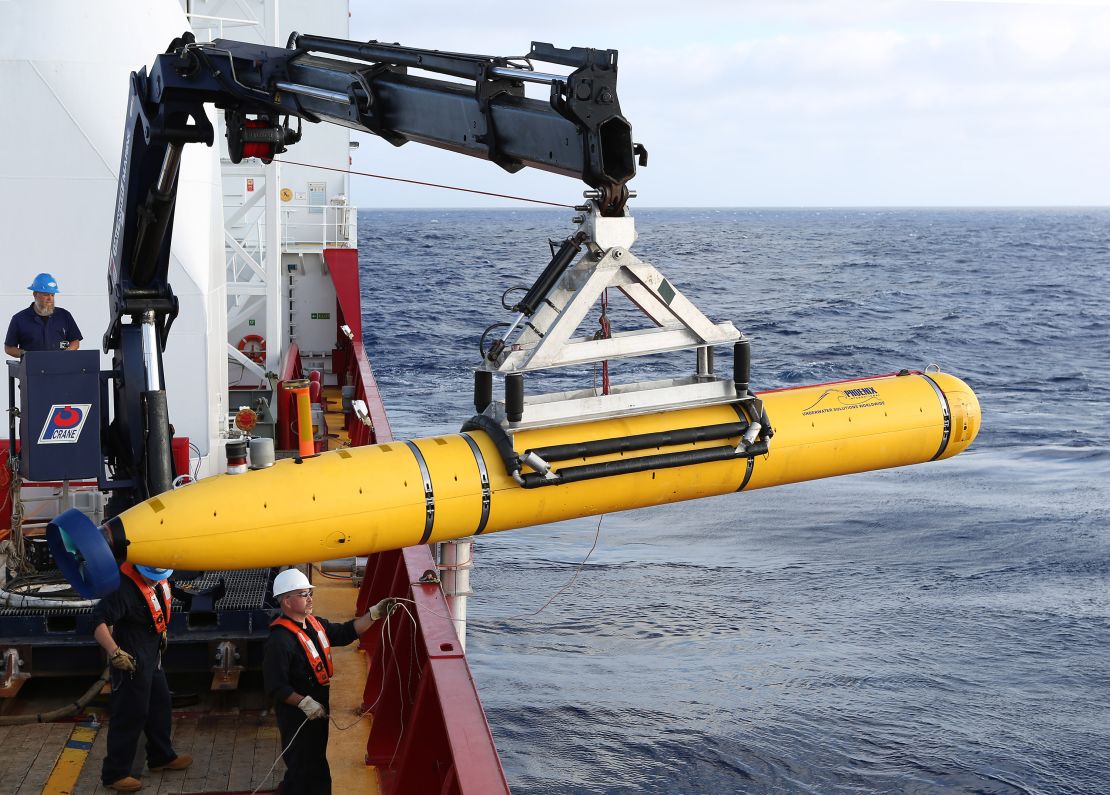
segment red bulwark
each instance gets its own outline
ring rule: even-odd
[[[371,370],[362,342],[362,320],[357,251],[353,249],[325,249],[324,254],[337,294],[337,347],[333,354],[333,369],[340,377],[340,384],[356,386],[356,397],[366,402],[371,422],[369,426],[352,419],[347,428],[352,446],[393,441],[381,396]],[[345,324],[350,328],[354,338],[352,343],[338,330],[338,326]]]
[[[424,584],[420,579],[436,569],[428,546],[422,546],[375,554],[369,558],[356,610],[359,614],[382,597],[399,595],[413,603],[403,602],[408,611],[397,609],[389,619],[389,648],[383,648],[383,632],[369,632],[361,638],[369,669],[362,706],[372,712],[373,720],[367,746],[367,762],[378,766],[383,790],[388,793],[438,793],[442,795],[508,795],[509,789],[472,675],[449,615],[449,607],[437,581]]]
[[[355,342],[361,344],[362,337],[361,320],[361,300],[358,265],[358,253],[356,249],[332,249],[324,249],[324,257],[330,271],[340,310],[341,317],[337,317],[337,326],[342,325],[344,318],[354,335]]]

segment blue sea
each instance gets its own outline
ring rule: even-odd
[[[969,451],[951,460],[606,516],[531,528],[480,538],[473,577],[467,652],[510,783],[516,795],[583,793],[1109,793],[1110,784],[1110,209],[647,209],[637,211],[636,256],[655,265],[713,320],[731,320],[752,338],[752,384],[758,390],[938,365],[970,383],[982,402],[983,430]],[[572,233],[568,210],[360,211],[364,322],[368,350],[397,438],[455,431],[472,413],[472,374],[483,328],[512,318],[500,305],[505,288],[530,284],[550,257],[547,242]],[[617,382],[694,367],[692,353],[612,367]],[[599,374],[586,370],[550,378],[552,388],[594,384]],[[613,331],[631,328],[634,314],[613,297]]]

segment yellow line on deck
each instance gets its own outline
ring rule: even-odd
[[[68,795],[72,793],[98,732],[98,728],[87,722],[75,726],[50,775],[42,790],[43,795]]]

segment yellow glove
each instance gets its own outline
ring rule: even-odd
[[[370,608],[369,613],[371,618],[376,621],[391,614],[397,603],[397,600],[393,598],[385,598]]]
[[[116,650],[109,655],[109,662],[111,666],[126,672],[134,672],[136,669],[136,662],[134,657],[120,647],[117,647]]]

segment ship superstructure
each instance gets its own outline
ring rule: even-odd
[[[356,209],[348,203],[350,131],[335,125],[310,125],[298,147],[298,157],[332,170],[231,160],[225,147],[189,147],[182,158],[169,277],[180,303],[163,369],[174,429],[174,463],[179,482],[208,477],[226,468],[226,445],[247,437],[290,437],[278,425],[278,383],[317,373],[323,389],[312,406],[316,443],[321,449],[390,439],[389,425],[361,343],[361,302],[358,278]],[[100,3],[93,9],[48,2],[0,26],[10,61],[0,62],[13,102],[55,129],[51,147],[29,127],[7,127],[0,181],[6,185],[4,215],[23,231],[13,259],[39,270],[45,257],[63,284],[59,302],[78,317],[93,360],[110,317],[104,282],[119,162],[120,121],[125,115],[128,74],[190,28],[200,42],[226,36],[281,47],[288,25],[343,39],[349,16],[346,2],[241,3],[172,1],[160,4]],[[403,572],[438,570],[426,547],[389,555],[336,561],[326,569],[348,582],[347,609],[353,610],[365,572],[365,592],[396,591],[415,598],[402,661],[392,649],[371,649],[370,669],[351,671],[348,684],[371,693],[368,671],[380,682],[383,656],[411,673],[406,684],[419,688],[389,707],[394,719],[379,720],[366,781],[394,788],[430,770],[484,792],[508,789],[460,645],[444,641],[455,629],[436,579],[423,586]],[[207,603],[178,606],[168,664],[172,670],[212,671],[213,687],[235,688],[242,670],[256,667],[269,619],[268,584],[273,572],[267,569],[209,572],[187,584],[192,591],[219,589]],[[39,603],[21,594],[0,609],[5,640],[0,693],[14,698],[32,677],[88,677],[104,665],[91,639],[88,600],[55,601],[66,590],[60,585]],[[74,507],[98,523],[106,517],[105,496],[92,473],[45,482],[9,478],[28,567],[51,567],[41,530],[50,516]],[[13,267],[12,278],[0,288],[14,311],[30,299]],[[398,753],[398,742],[416,731],[424,737],[408,751]],[[6,583],[19,582],[14,562],[7,558]],[[431,705],[439,692],[451,694],[452,706]],[[89,40],[114,41],[112,48],[89,48]],[[121,19],[128,19],[128,37],[117,37]],[[465,754],[461,753],[459,727],[466,727]],[[213,113],[222,141],[223,113]],[[362,732],[364,750],[370,742],[367,723]],[[359,769],[366,751],[351,755]]]

